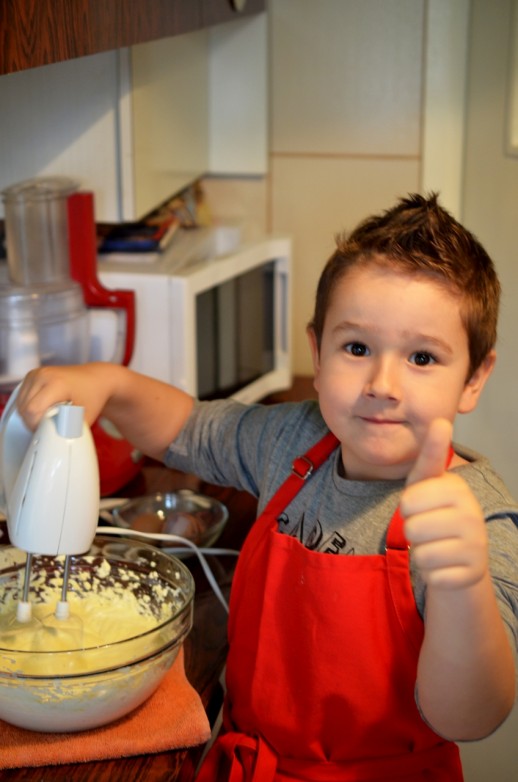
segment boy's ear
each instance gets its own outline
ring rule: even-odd
[[[492,372],[494,368],[496,360],[496,350],[491,350],[482,363],[475,371],[465,386],[459,402],[458,413],[468,413],[473,411],[477,404],[485,384]]]
[[[313,364],[314,380],[314,387],[318,392],[318,378],[320,366],[319,352],[317,342],[316,336],[314,330],[310,325],[306,331],[309,343],[312,359]]]

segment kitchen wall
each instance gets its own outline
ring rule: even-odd
[[[335,232],[353,227],[363,216],[391,205],[396,196],[419,189],[421,157],[421,99],[424,9],[422,0],[367,0],[361,3],[337,0],[315,3],[310,0],[273,0],[270,4],[270,60],[271,112],[270,126],[271,228],[293,234],[295,263],[293,332],[295,373],[310,374],[312,370],[304,327],[311,316],[316,282],[324,262],[333,249]]]
[[[206,189],[219,217],[225,218],[238,213],[255,232],[264,228],[292,235],[294,246],[294,373],[310,374],[312,370],[304,328],[312,313],[314,291],[322,265],[334,246],[335,232],[351,229],[362,217],[390,206],[398,197],[411,191],[440,189],[443,203],[458,216],[460,199],[469,0],[363,0],[327,0],[322,4],[307,0],[269,0],[269,177],[265,180],[208,180]]]
[[[518,408],[515,397],[517,379],[516,342],[517,327],[515,301],[518,291],[518,147],[512,155],[509,149],[508,104],[512,58],[511,35],[515,38],[516,52],[518,58],[518,35],[516,31],[518,11],[512,0],[498,0],[492,4],[479,0],[473,0],[470,35],[470,49],[467,96],[466,133],[463,194],[463,220],[483,243],[495,261],[503,287],[497,366],[477,411],[459,422],[457,430],[465,441],[481,444],[492,459],[518,498],[518,447],[514,433],[518,431]]]
[[[503,289],[497,364],[495,371],[476,411],[460,420],[456,428],[457,437],[488,455],[518,498],[518,409],[515,392],[518,376],[516,353],[517,322],[515,301],[518,294],[518,147],[512,152],[509,148],[511,74],[514,54],[514,76],[518,81],[518,4],[512,0],[472,0],[469,39],[468,77],[466,96],[466,125],[462,215],[463,221],[479,238],[495,261]],[[507,782],[518,777],[518,752],[516,742],[518,731],[518,707],[513,715],[491,738],[464,748],[464,763],[467,782],[481,782],[485,780]]]

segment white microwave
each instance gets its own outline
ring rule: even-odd
[[[173,241],[172,246],[160,254],[125,256],[101,256],[98,265],[98,277],[106,288],[135,290],[136,296],[136,318],[134,350],[129,367],[174,385],[200,399],[232,397],[245,402],[256,401],[271,393],[291,386],[291,242],[286,237],[271,237],[246,245],[240,245],[236,229],[222,227],[187,231]],[[92,358],[103,360],[113,355],[117,325],[110,321],[114,313],[102,310],[91,312]]]

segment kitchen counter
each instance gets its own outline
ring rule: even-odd
[[[191,749],[76,764],[65,764],[56,766],[7,769],[0,771],[2,782],[110,782],[121,779],[125,782],[191,782],[203,750],[202,746]],[[193,627],[184,644],[186,676],[199,694],[212,724],[217,717],[222,701],[222,689],[219,681],[225,662],[227,650],[226,625],[227,615],[208,584],[196,558],[192,557],[187,561],[196,583]],[[122,496],[138,496],[159,491],[174,491],[180,488],[189,488],[215,497],[226,505],[229,511],[229,520],[217,546],[239,550],[254,519],[257,505],[256,500],[245,492],[210,485],[193,476],[168,469],[158,462],[147,460],[141,473],[118,494]],[[236,561],[236,556],[214,557],[207,558],[223,594],[228,598]],[[310,378],[299,378],[288,392],[270,396],[269,402],[315,397]],[[62,754],[66,758],[66,745]]]

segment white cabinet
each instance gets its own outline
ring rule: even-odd
[[[144,214],[207,170],[209,163],[209,130],[208,97],[210,57],[210,35],[208,29],[192,33],[143,44],[119,52],[121,81],[119,112],[120,144],[121,216],[125,220]]]
[[[137,219],[197,176],[210,172],[234,174],[265,174],[267,166],[267,26],[265,13],[208,29],[11,74],[0,77],[0,102],[2,106],[2,141],[0,145],[0,189],[29,177],[55,174],[76,178],[82,188],[94,191],[97,221],[112,222]]]

